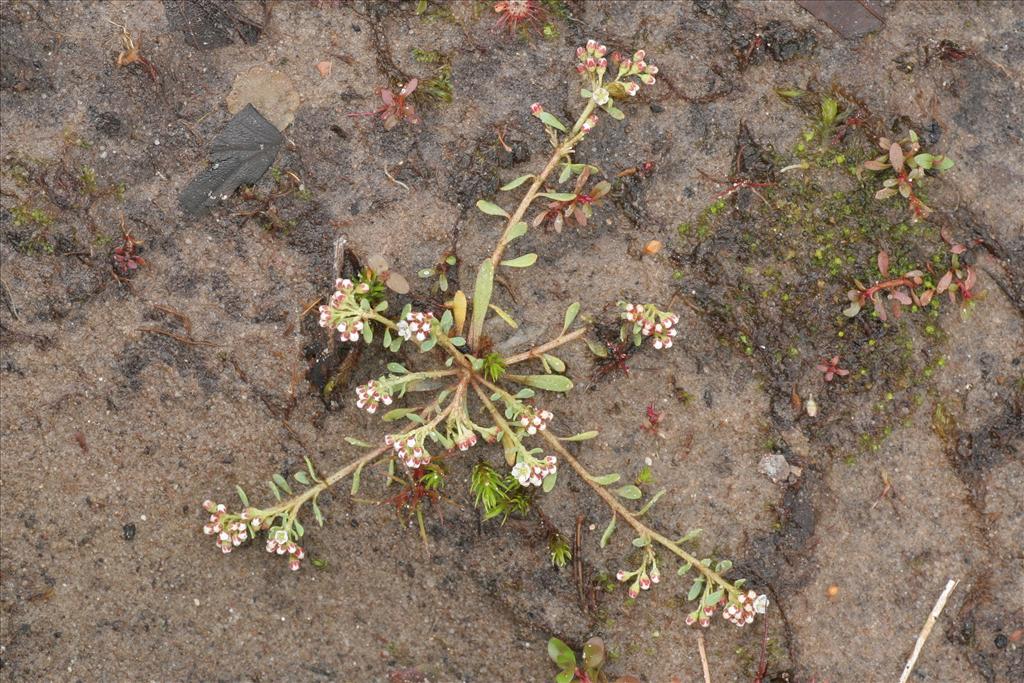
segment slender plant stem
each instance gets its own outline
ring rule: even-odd
[[[537,175],[515,211],[509,218],[505,228],[490,259],[493,265],[497,267],[508,244],[512,227],[521,221],[531,203],[536,197],[548,177],[564,156],[572,152],[573,147],[583,136],[580,129],[593,112],[596,103],[590,100],[575,124],[569,137],[556,148],[542,172]]]
[[[646,525],[603,486],[595,482],[592,476],[582,465],[561,443],[556,436],[546,430],[539,433],[548,443],[606,503],[609,507],[640,534],[648,537],[690,564],[711,582],[720,585],[732,595],[740,592],[732,584],[710,568],[703,565],[698,558],[684,550],[676,543]]]
[[[525,352],[511,356],[505,359],[506,365],[513,365],[528,360],[540,357],[545,353],[577,339],[585,335],[590,329],[585,327],[576,330],[568,334],[562,335],[550,341],[530,349]]]

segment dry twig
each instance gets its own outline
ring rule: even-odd
[[[949,596],[958,583],[958,580],[950,579],[947,583],[945,588],[937,600],[920,633],[915,644],[914,649],[902,672],[899,683],[906,683],[912,671],[925,642],[930,634],[935,622],[943,609]]]

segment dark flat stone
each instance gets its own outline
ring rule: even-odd
[[[884,18],[880,7],[870,0],[797,0],[797,4],[809,12],[845,39],[856,39],[880,29],[884,24]]]

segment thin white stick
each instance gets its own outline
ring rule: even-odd
[[[705,647],[703,632],[698,631],[698,646],[703,670],[703,674],[705,683],[711,683],[709,667]]]
[[[924,644],[928,637],[938,617],[944,608],[949,596],[958,583],[958,580],[950,579],[947,583],[944,590],[937,600],[918,637],[913,652],[903,670],[899,683],[906,683],[916,663]]]

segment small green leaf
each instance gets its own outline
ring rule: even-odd
[[[572,171],[572,166],[569,164],[565,164],[560,174],[558,179],[558,183],[561,184],[567,181],[571,177]]]
[[[591,478],[593,482],[603,486],[607,486],[620,480],[621,475],[617,473],[613,473]]]
[[[622,120],[626,117],[623,112],[609,103],[605,108],[606,112],[615,120]]]
[[[279,473],[272,474],[273,481],[277,486],[288,494],[290,495],[294,494],[292,490],[286,479]]]
[[[938,157],[934,157],[937,159],[942,159],[936,164],[934,164],[934,168],[940,171],[945,171],[953,167],[954,161],[950,158],[943,155]]]
[[[557,373],[564,373],[566,369],[565,363],[559,358],[551,354],[543,354],[542,357],[543,361],[552,369]]]
[[[249,507],[249,503],[248,498],[244,490],[240,486],[236,485],[236,491],[244,507]]]
[[[364,441],[351,437],[343,437],[349,443],[356,446],[368,448],[372,448],[372,445]]]
[[[688,561],[681,565],[677,571],[677,576],[682,576],[689,572],[692,567],[692,563]]]
[[[698,528],[690,530],[679,539],[675,542],[680,545],[688,542],[693,540],[697,537],[702,533],[702,529]]]
[[[528,180],[534,177],[532,174],[527,174],[517,178],[502,186],[500,190],[504,191],[508,191],[517,188]]]
[[[637,537],[632,540],[632,545],[639,548],[645,547],[650,544],[650,539],[645,536],[640,536],[642,537]]]
[[[599,432],[595,430],[579,433],[569,437],[562,438],[561,441],[576,442],[588,440],[598,437]]]
[[[932,169],[934,157],[931,154],[923,153],[912,157],[915,164],[925,169]]]
[[[571,668],[566,668],[555,675],[555,679],[556,683],[572,683],[575,679],[575,666]]]
[[[384,414],[381,419],[386,422],[396,421],[410,414],[416,412],[412,409],[408,408],[398,408],[391,410]]]
[[[501,265],[506,267],[525,268],[532,266],[537,260],[539,256],[535,253],[529,253],[510,260],[502,261]]]
[[[553,637],[548,640],[547,648],[549,656],[558,666],[565,668],[570,665],[574,667],[576,662],[574,652],[564,642],[557,638]]]
[[[506,312],[495,304],[490,304],[490,309],[494,311],[501,319],[513,329],[518,329],[518,323]]]
[[[584,339],[587,345],[592,354],[599,358],[608,358],[608,351],[605,345],[597,341],[589,339]]]
[[[542,111],[537,117],[546,125],[557,129],[562,132],[567,132],[565,125],[556,117],[548,112]]]
[[[311,503],[315,519],[320,527],[323,527],[324,523],[324,517],[317,503],[316,498],[314,498]]]
[[[304,528],[298,519],[294,519],[293,526],[295,532],[298,537],[302,537],[304,534]]]
[[[300,483],[308,486],[310,482],[307,475],[305,471],[299,471],[293,475],[293,478]]]
[[[528,230],[528,226],[526,222],[521,221],[512,225],[509,230],[506,244],[526,234]]]
[[[361,463],[357,468],[353,475],[352,482],[351,491],[351,495],[356,495],[358,491],[360,486],[361,474],[363,467],[365,463]]]
[[[436,344],[436,339],[432,337],[429,338],[420,345],[420,352],[425,353],[433,349]]]
[[[271,489],[272,493],[276,500],[281,501],[281,494],[278,488],[273,481],[268,481],[268,484]]]
[[[478,200],[476,205],[479,210],[488,215],[496,216],[509,217],[509,214],[503,209],[494,203],[484,200]]]
[[[651,507],[666,493],[666,489],[662,489],[649,499],[642,508],[638,511],[637,516],[641,516],[648,512]]]
[[[585,88],[581,88],[580,92],[580,96],[585,99],[589,99],[592,97],[593,93],[589,89]]]
[[[544,197],[555,201],[566,202],[573,201],[578,196],[574,193],[538,193],[538,196]]]
[[[514,382],[546,391],[557,392],[569,392],[573,387],[573,382],[563,375],[516,375],[506,374],[505,378]]]
[[[636,485],[626,485],[615,490],[615,493],[621,497],[630,500],[639,500],[642,496],[642,492]]]
[[[714,570],[716,573],[721,574],[728,571],[733,565],[731,560],[726,559],[718,562],[715,567]]]
[[[580,302],[575,302],[570,304],[565,313],[564,318],[562,334],[564,335],[572,324],[580,311]]]
[[[703,577],[699,577],[695,579],[689,591],[686,599],[691,601],[695,600],[703,589],[704,579]]]
[[[607,546],[614,531],[615,530],[617,517],[613,513],[613,516],[602,535],[599,546],[603,548]]]
[[[544,478],[542,484],[542,488],[545,493],[550,492],[554,487],[556,483],[557,473],[552,473]]]
[[[477,275],[473,294],[471,323],[468,337],[471,344],[475,346],[476,342],[480,337],[485,320],[493,289],[493,265],[488,258],[480,265]]]
[[[454,346],[459,347],[464,346],[466,342],[464,338],[456,336],[451,338],[449,340]]]
[[[721,598],[723,594],[723,590],[721,588],[706,595],[703,600],[703,605],[708,607],[716,605]]]

